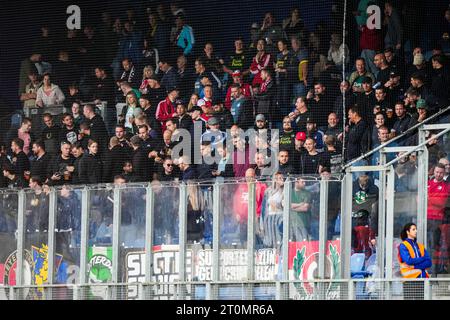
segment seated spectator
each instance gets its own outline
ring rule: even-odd
[[[132,87],[135,88],[139,87],[139,85],[138,80],[139,82],[137,71],[136,73],[136,68],[133,62],[130,58],[124,58],[121,63],[122,65],[122,72],[119,78],[116,82],[119,91],[122,82],[125,81]]]
[[[31,70],[28,75],[28,78],[30,82],[25,86],[24,91],[20,93],[20,101],[23,101],[23,105],[24,109],[25,110],[29,108],[35,107],[36,104],[37,92],[42,85],[42,83],[39,79],[38,73],[34,70]]]
[[[43,85],[38,89],[36,97],[36,107],[44,107],[63,104],[65,100],[65,96],[59,87],[51,82],[50,74],[45,74],[43,77]]]
[[[375,118],[374,122],[371,127],[370,138],[370,148],[373,149],[375,145],[379,145],[379,136],[378,129],[383,126],[385,126],[385,116],[382,112],[378,112],[375,114]]]

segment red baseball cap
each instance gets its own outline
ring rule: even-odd
[[[235,70],[234,72],[233,70],[232,77],[238,76],[241,76],[241,74],[240,70]]]
[[[300,140],[305,141],[306,139],[306,133],[304,132],[298,132],[295,137],[296,140]]]

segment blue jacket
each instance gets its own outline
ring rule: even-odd
[[[188,56],[191,52],[195,43],[195,41],[192,27],[188,26],[189,25],[184,25],[178,37],[177,42],[177,46],[183,49],[183,54]]]
[[[404,244],[400,244],[399,249],[400,254],[402,261],[411,266],[414,266],[415,269],[421,269],[422,271],[420,278],[426,278],[425,270],[433,265],[432,264],[431,259],[427,250],[425,249],[423,257],[420,257],[420,253],[419,248],[416,241],[409,239],[405,239],[410,243],[414,250],[416,258],[411,258],[408,250]]]

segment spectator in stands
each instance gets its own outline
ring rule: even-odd
[[[175,103],[177,98],[179,94],[179,90],[176,88],[170,88],[167,92],[168,92],[168,94],[165,100],[163,100],[158,103],[155,115],[156,116],[156,120],[160,121],[162,130],[164,132],[166,128],[166,121],[176,116],[177,115],[175,111],[176,107]]]
[[[30,155],[30,149],[32,146],[32,144],[35,140],[33,132],[31,132],[32,126],[32,122],[30,118],[25,117],[23,118],[22,119],[21,124],[19,129],[15,128],[11,128],[6,135],[5,141],[7,145],[10,145],[11,143],[14,138],[19,138],[24,142],[23,149],[23,150],[26,155]]]
[[[123,124],[128,134],[133,135],[137,133],[137,127],[135,123],[135,118],[142,114],[143,112],[139,105],[138,99],[137,98],[133,91],[132,91],[127,94],[126,99],[126,106],[123,107],[122,113],[119,117],[119,122]]]
[[[41,60],[42,58],[42,54],[38,52],[33,52],[29,57],[25,59],[21,62],[20,69],[19,92],[19,96],[24,92],[28,81],[28,77],[30,73],[34,73],[38,75],[39,75],[39,72],[36,66]]]
[[[60,149],[62,153],[53,157],[48,168],[48,185],[57,185],[70,184],[72,180],[72,175],[75,169],[74,164],[75,158],[70,154],[71,149],[71,145],[67,142],[62,142]]]
[[[302,18],[300,17],[300,13],[298,8],[294,8],[291,12],[289,17],[283,20],[282,26],[287,38],[296,37],[304,37],[304,22]]]
[[[324,133],[320,130],[317,129],[317,124],[316,120],[312,117],[311,117],[307,119],[306,130],[306,137],[311,138],[315,141],[315,145],[318,152],[323,152],[324,144]]]
[[[7,164],[3,166],[3,175],[6,179],[7,187],[11,189],[14,188],[22,188],[26,187],[26,183],[22,175],[21,175],[17,173],[15,168],[11,165]]]
[[[116,56],[115,61],[122,61],[127,58],[137,65],[139,65],[142,55],[141,56],[143,40],[142,39],[142,35],[140,31],[134,31],[134,24],[130,21],[125,21],[123,25],[123,34],[119,40],[118,48]],[[134,81],[138,81],[137,76],[137,72],[132,76],[135,77],[132,81],[128,81],[137,87],[139,84]]]
[[[204,94],[203,92],[205,87],[209,84],[213,89],[219,89],[222,85],[220,80],[216,74],[212,71],[206,69],[205,62],[200,58],[195,59],[195,71],[198,76],[197,77],[194,84],[194,92],[199,95],[200,98],[203,98]]]
[[[97,66],[95,69],[96,82],[93,88],[92,95],[95,104],[101,104],[102,101],[106,101],[107,104],[105,112],[105,121],[108,127],[108,131],[112,133],[113,127],[116,122],[117,115],[116,110],[114,103],[114,82],[111,76],[107,71],[105,67],[101,66]]]
[[[306,184],[304,180],[300,178],[296,178],[294,186],[291,197],[291,214],[290,233],[293,237],[293,241],[301,242],[302,241],[308,241],[310,237],[310,233],[309,230],[311,221],[311,193],[305,188]]]
[[[243,75],[240,70],[236,70],[231,73],[231,74],[233,81],[233,83],[228,87],[225,100],[225,106],[229,109],[231,108],[232,102],[231,92],[233,85],[238,85],[241,89],[243,96],[247,97],[248,98],[252,97],[253,93],[251,86],[248,84],[243,82]]]
[[[300,162],[300,166],[298,170],[299,174],[319,174],[320,170],[320,166],[322,162],[322,157],[320,153],[316,149],[316,144],[315,140],[311,138],[307,138],[304,144],[305,152],[301,155]]]
[[[291,51],[293,59],[290,65],[291,69],[290,71],[293,84],[293,93],[294,97],[306,96],[307,92],[306,88],[308,87],[308,70],[309,68],[308,53],[306,49],[303,45],[303,42],[296,37],[291,37]]]
[[[403,29],[400,17],[397,11],[393,6],[392,1],[386,1],[384,11],[385,15],[384,24],[386,27],[386,34],[384,40],[385,47],[393,47],[398,53],[402,47],[403,43]]]
[[[341,69],[344,64],[346,65],[349,63],[350,59],[349,50],[346,44],[343,43],[342,39],[342,35],[338,33],[333,33],[332,35],[331,33],[330,47],[328,51],[328,61],[332,61],[335,65]],[[344,58],[345,56],[345,60],[344,62]]]
[[[175,16],[176,34],[175,38],[173,40],[178,48],[175,52],[176,52],[175,57],[178,56],[178,53],[181,53],[186,56],[190,55],[193,49],[195,42],[194,34],[192,27],[185,23],[185,15],[181,12]]]
[[[228,55],[225,59],[223,66],[223,71],[228,74],[232,76],[236,70],[240,70],[242,77],[246,77],[250,74],[250,70],[251,58],[244,48],[244,43],[242,37],[237,37],[234,41],[234,51]]]
[[[377,102],[376,100],[375,93],[372,86],[373,80],[369,77],[365,77],[362,81],[362,85],[363,91],[357,94],[355,101],[359,108],[360,108],[361,116],[367,123],[373,123],[373,110]]]
[[[375,90],[375,104],[374,108],[376,108],[378,113],[380,111],[384,113],[386,109],[388,106],[392,106],[392,102],[388,100],[385,87],[377,87]]]
[[[405,132],[406,131],[411,127],[411,117],[410,115],[406,113],[406,109],[403,102],[400,101],[395,104],[395,111],[397,118],[391,130],[392,136],[398,136]],[[407,137],[405,137],[398,140],[397,141],[400,146],[404,146],[407,141]]]
[[[30,163],[30,169],[29,176],[31,177],[35,176],[39,177],[41,181],[45,181],[47,177],[48,168],[51,158],[51,157],[45,150],[45,145],[42,141],[37,141],[33,142],[32,150],[34,157]]]
[[[277,42],[278,50],[279,51],[276,56],[276,60],[273,65],[274,69],[277,88],[277,103],[283,116],[288,114],[291,101],[290,102],[291,91],[292,85],[290,76],[287,71],[290,70],[290,64],[292,61],[292,57],[290,52],[288,49],[288,45],[286,40],[282,39]]]
[[[24,141],[19,138],[14,138],[11,143],[12,158],[10,160],[16,174],[22,176],[23,176],[25,171],[29,171],[30,169],[30,162],[28,158],[24,152],[23,153]]]
[[[264,17],[260,31],[260,38],[266,39],[268,45],[270,45],[275,46],[279,40],[283,39],[287,39],[286,34],[281,26],[275,24],[275,20],[272,13],[271,12],[267,12]]]
[[[121,146],[118,137],[111,137],[109,144],[109,149],[106,156],[102,167],[103,171],[102,180],[104,182],[112,182],[113,177],[122,173],[122,169],[126,160],[130,158],[129,154],[127,154],[126,149]]]
[[[187,110],[185,105],[181,100],[177,100],[176,111],[177,117],[173,120],[175,120],[177,124],[177,128],[181,129],[185,129],[189,131],[193,130],[193,123],[192,119],[188,113],[187,115]]]
[[[327,136],[333,136],[337,138],[342,132],[343,131],[342,127],[339,122],[340,122],[335,112],[331,112],[328,116],[328,124],[326,127],[320,128],[319,127],[319,131],[323,132],[324,136],[323,137],[325,140]]]
[[[44,122],[45,126],[41,134],[41,139],[45,144],[46,150],[50,155],[54,155],[58,152],[58,148],[61,129],[60,125],[55,124],[53,120],[53,116],[49,113],[44,113],[42,117]]]
[[[168,52],[170,40],[170,25],[164,21],[161,20],[156,12],[151,12],[148,17],[149,26],[149,30],[147,34],[148,44],[150,47],[154,47],[160,52]]]
[[[286,176],[290,174],[294,174],[295,172],[293,167],[289,161],[289,152],[290,151],[281,149],[278,154],[278,172]]]
[[[345,160],[349,161],[358,157],[365,153],[367,148],[367,139],[365,139],[365,135],[367,130],[367,123],[362,119],[361,114],[358,107],[354,106],[349,109],[348,114],[348,118],[351,125],[345,130],[348,130],[347,139],[347,144],[345,149],[347,152],[345,156]],[[366,164],[362,161],[354,165],[361,165]]]
[[[136,70],[136,68],[133,62],[130,58],[123,58],[121,62],[123,70],[119,78],[116,82],[117,85],[120,90],[120,84],[124,81],[126,81],[131,87],[135,88],[139,87],[138,78],[138,74]]]
[[[169,88],[177,87],[179,81],[178,74],[175,68],[169,63],[169,59],[165,57],[161,57],[158,64],[161,71],[163,72],[162,77],[160,82],[161,86],[167,90],[171,89]]]
[[[440,107],[448,106],[450,95],[450,76],[448,67],[445,66],[444,56],[440,55],[434,55],[431,60],[432,60],[433,71],[431,81],[431,92],[438,100]]]
[[[213,116],[217,118],[219,120],[220,130],[224,132],[234,124],[234,119],[230,111],[230,110],[227,109],[223,107],[223,103],[219,101],[215,101],[212,106],[213,112]]]
[[[353,92],[358,93],[359,93],[363,92],[362,83],[364,79],[368,77],[371,78],[372,82],[376,80],[372,73],[366,70],[366,63],[364,58],[358,58],[355,63],[356,69],[356,71],[352,72],[349,78],[349,82],[352,88]]]
[[[265,49],[266,49],[266,41],[263,39],[259,39],[257,43],[257,53],[253,59],[250,68],[250,70],[253,76],[252,86],[255,87],[255,86],[260,87],[265,80],[262,77],[261,71],[265,69],[270,65],[272,57],[271,54],[267,53]]]
[[[213,72],[221,78],[223,75],[223,68],[224,60],[215,53],[214,52],[214,48],[211,42],[207,42],[204,47],[203,52],[203,53],[200,57],[204,62],[206,69]]]
[[[96,114],[94,110],[94,105],[88,104],[83,106],[83,113],[86,119],[90,120],[90,138],[98,143],[98,152],[99,156],[103,156],[104,151],[106,151],[108,138],[108,133],[104,122],[100,115]]]
[[[88,143],[88,148],[89,152],[84,154],[79,163],[79,183],[84,184],[96,184],[102,182],[102,162],[98,154],[98,143],[91,139]]]
[[[187,101],[188,97],[192,93],[192,89],[194,86],[195,76],[192,70],[188,67],[187,62],[188,64],[187,58],[183,55],[179,55],[177,59],[177,69],[178,81],[178,85],[180,89],[180,97]]]
[[[423,77],[424,81],[427,85],[430,83],[430,71],[428,67],[424,56],[421,52],[421,48],[415,48],[413,54],[413,60],[412,64],[407,66],[407,71],[405,79],[405,83],[408,87],[410,83],[410,80],[413,74],[419,74]]]
[[[72,104],[76,101],[80,101],[81,99],[81,95],[78,84],[75,82],[73,82],[68,85],[68,89],[67,88],[66,92],[68,91],[68,95],[66,95],[66,97],[64,105],[67,106],[72,106]]]
[[[62,142],[63,141],[67,141],[72,144],[79,140],[78,139],[79,129],[77,128],[79,127],[74,124],[74,120],[72,114],[68,113],[64,113],[62,116],[62,122],[63,124],[60,130],[59,135],[58,143]]]
[[[321,155],[320,172],[322,175],[323,169],[327,169],[332,173],[340,173],[343,163],[342,151],[340,145],[338,148],[336,141],[337,141],[336,137],[332,135],[326,136],[324,141],[325,143],[325,148],[324,152],[319,155]]]
[[[84,153],[85,153],[82,144],[79,142],[77,142],[71,145],[71,152],[72,156],[75,158],[73,165],[74,169],[72,176],[72,184],[80,184],[80,180],[79,176],[80,170],[80,162],[83,157]],[[105,180],[106,183],[109,180]]]
[[[64,49],[58,51],[59,52],[57,61],[52,64],[52,74],[54,81],[58,84],[60,88],[64,93],[68,93],[69,86],[73,81],[73,79],[77,79],[77,75],[79,78],[79,73],[76,66],[72,62],[69,58],[70,58],[69,52]]]
[[[380,29],[374,28],[369,28],[366,22],[369,20],[367,20],[362,23],[359,26],[361,33],[360,39],[359,46],[361,50],[361,57],[364,58],[367,63],[368,72],[369,71],[373,74],[375,74],[377,70],[374,64],[374,59],[376,52],[379,52],[382,48],[382,33]],[[367,13],[363,11],[361,16],[356,19],[361,19],[363,15],[367,15],[367,19],[375,13],[372,11]],[[368,7],[370,5],[377,4],[373,1],[362,1],[359,3],[367,3]]]
[[[435,98],[431,93],[429,89],[425,84],[425,80],[423,76],[419,73],[414,73],[411,77],[410,79],[411,83],[411,87],[409,88],[414,88],[418,94],[422,99],[426,100],[429,106],[430,110],[430,111],[434,112],[437,107],[436,104],[437,102]]]
[[[373,122],[372,124],[370,134],[370,144],[369,146],[372,150],[374,146],[378,144],[379,138],[378,129],[383,126],[385,126],[385,115],[380,111],[375,114],[374,124]]]
[[[148,153],[146,149],[142,147],[142,141],[139,136],[135,135],[130,140],[130,144],[133,149],[132,162],[133,166],[133,170],[136,176],[135,181],[139,182],[144,181],[149,181],[152,176],[153,170],[151,163],[148,158]]]
[[[209,141],[211,143],[213,151],[219,145],[223,145],[225,141],[226,137],[226,133],[220,130],[220,123],[217,117],[212,117],[208,119],[207,125],[208,129],[202,135],[200,140],[201,144],[203,142]]]
[[[307,97],[307,102],[309,111],[310,110],[313,117],[316,118],[317,124],[320,127],[327,125],[327,120],[328,116],[333,110],[333,105],[332,100],[326,89],[327,89],[322,82],[316,82],[314,85],[314,89],[309,91]]]
[[[194,167],[191,166],[190,160],[188,156],[183,156],[179,158],[177,162],[181,172],[182,172],[182,176],[181,178],[183,182],[188,182],[193,180],[197,178],[197,172]]]
[[[233,165],[234,177],[238,178],[245,177],[245,173],[247,169],[251,167],[250,160],[250,149],[244,138],[239,135],[232,136],[232,142],[234,147],[233,156],[232,154],[233,160]]]
[[[404,90],[402,84],[401,86],[400,74],[399,74],[395,71],[391,71],[389,78],[389,79],[384,85],[385,90],[386,94],[386,99],[391,102],[401,100],[404,96]]]
[[[264,218],[262,230],[263,230],[263,242],[266,247],[271,248],[280,249],[282,242],[283,205],[284,201],[284,176],[280,173],[275,173],[273,177],[271,187],[266,190],[266,200],[267,210]]]
[[[155,72],[153,66],[149,65],[146,65],[143,69],[143,78],[139,87],[139,91],[143,94],[147,94],[149,83],[150,76],[151,77],[155,75]]]
[[[149,88],[147,89],[147,93],[148,99],[150,103],[153,107],[151,110],[153,115],[153,117],[156,111],[156,107],[160,101],[164,100],[167,94],[167,91],[163,88],[161,86],[158,80],[155,75],[149,78]]]
[[[255,114],[263,114],[268,121],[277,123],[281,124],[281,117],[280,110],[275,110],[276,86],[272,78],[272,72],[267,69],[263,69],[260,76],[262,82],[258,93],[254,96],[257,102]],[[278,129],[282,126],[278,125]]]
[[[118,140],[118,142],[122,148],[124,148],[125,153],[127,154],[132,152],[132,150],[129,144],[129,139],[130,135],[127,135],[125,127],[123,125],[117,124],[115,128],[115,136]]]
[[[428,181],[428,198],[427,221],[427,238],[431,255],[433,258],[435,249],[438,245],[438,232],[440,226],[443,222],[445,215],[445,211],[449,204],[450,186],[444,179],[446,169],[444,165],[439,162],[434,168],[434,178]],[[435,273],[435,266],[434,269],[433,273]]]
[[[383,53],[380,53],[375,55],[374,60],[374,64],[377,69],[376,76],[376,83],[382,86],[389,80],[391,70]]]
[[[81,102],[79,101],[75,101],[71,106],[71,112],[74,122],[75,126],[79,127],[82,122],[85,121],[84,115],[82,113],[81,106]]]
[[[36,70],[31,70],[28,75],[29,83],[24,87],[24,91],[20,93],[20,100],[24,102],[23,103],[24,111],[29,108],[35,107],[36,103],[37,93],[38,89],[42,86],[42,82],[39,80],[39,76]]]
[[[59,87],[51,82],[50,74],[43,74],[43,85],[38,89],[37,93],[36,102],[36,106],[43,107],[64,104],[65,96]]]
[[[247,130],[252,125],[253,121],[253,106],[250,101],[245,95],[242,88],[239,84],[235,83],[230,86],[229,90],[230,94],[230,110],[233,117],[234,123],[244,130]]]
[[[163,163],[158,172],[157,179],[157,180],[162,181],[174,181],[175,179],[179,179],[179,176],[174,167],[174,165],[173,160],[169,157],[165,158]]]

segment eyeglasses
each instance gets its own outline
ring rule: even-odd
[[[166,166],[171,167],[173,167],[173,164],[166,164]]]

